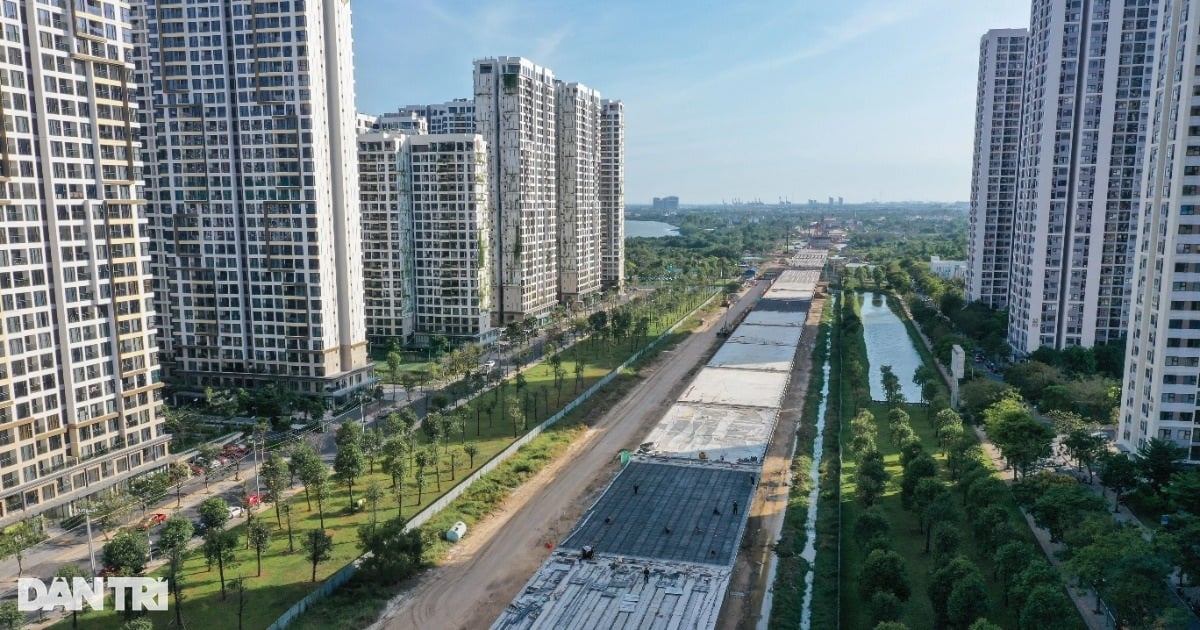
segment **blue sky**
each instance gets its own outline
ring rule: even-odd
[[[360,0],[353,3],[358,110],[373,113],[471,95],[472,59],[497,55],[521,55],[552,69],[559,79],[581,82],[625,103],[627,147],[626,178],[627,203],[647,203],[652,196],[679,195],[684,204],[759,197],[771,203],[783,195],[795,202],[841,195],[849,202],[873,200],[966,200],[969,195],[979,37],[990,28],[1027,27],[1030,0],[770,0],[747,3],[701,0],[663,2],[642,0],[445,2],[434,0]]]

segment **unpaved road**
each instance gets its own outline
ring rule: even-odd
[[[645,377],[621,401],[595,420],[590,429],[565,452],[511,495],[495,513],[478,524],[439,567],[426,572],[411,589],[393,599],[373,628],[404,629],[477,629],[490,627],[549,554],[546,542],[559,543],[618,470],[617,455],[622,448],[635,448],[668,408],[689,379],[689,374],[712,351],[720,319],[710,317],[701,331],[696,332],[671,351],[663,353],[642,372]],[[751,307],[768,285],[762,282],[731,307],[729,317]]]

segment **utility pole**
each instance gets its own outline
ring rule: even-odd
[[[96,573],[96,562],[93,544],[92,533],[90,519],[91,509],[88,508],[83,510],[85,517],[88,551],[91,570],[94,576]]]

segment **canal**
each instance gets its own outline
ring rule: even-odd
[[[920,387],[913,382],[912,378],[918,366],[922,365],[922,359],[910,337],[903,321],[889,306],[883,294],[868,292],[862,294],[862,305],[861,310],[865,342],[870,369],[870,387],[872,400],[885,400],[880,367],[889,364],[899,379],[906,401],[918,403],[921,399]]]

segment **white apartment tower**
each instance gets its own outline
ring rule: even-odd
[[[1118,341],[1126,335],[1136,224],[1135,200],[1140,196],[1141,168],[1158,0],[1033,0],[1027,51],[1022,129],[1009,301],[1010,317],[1009,342],[1017,354],[1027,354],[1042,346],[1060,348]]]
[[[968,246],[966,294],[969,301],[981,301],[996,309],[1005,309],[1008,301],[1014,213],[1016,204],[1018,163],[1021,122],[1020,117],[1027,37],[1026,29],[997,29],[989,31],[981,38],[977,90],[974,150]]]
[[[601,269],[600,239],[601,235],[600,182],[600,112],[601,100],[598,92],[581,84],[556,81],[557,154],[558,250],[558,290],[560,303],[570,305],[600,291]]]
[[[71,3],[8,3],[0,18],[7,54],[0,56],[0,108],[5,124],[0,150],[0,402],[0,529],[21,518],[47,512],[56,518],[74,513],[77,500],[165,464],[169,437],[164,429],[150,281],[145,211],[128,7],[122,2],[97,0]]]
[[[358,135],[359,185],[361,198],[364,293],[367,340],[373,347],[387,347],[393,340],[403,346],[407,344],[413,331],[412,286],[412,245],[411,170],[403,158],[407,136],[385,131],[373,131]]]
[[[366,347],[350,13],[349,2],[244,2],[240,0],[161,0],[134,4],[134,19],[140,31],[137,49],[144,104],[146,177],[152,236],[158,247],[153,256],[164,368],[187,387],[251,387],[281,382],[302,393],[340,399],[373,380]]]
[[[600,221],[601,280],[603,289],[613,288],[623,292],[625,275],[624,260],[624,245],[625,235],[624,222],[625,212],[624,189],[624,113],[622,101],[603,99],[601,103],[600,126],[600,184],[599,189]]]
[[[1195,4],[1186,0],[1163,2],[1163,16],[1156,64],[1142,198],[1131,321],[1119,419],[1118,440],[1132,450],[1154,437],[1173,441],[1188,449],[1190,461],[1200,461],[1200,431],[1195,430],[1197,382],[1200,375],[1200,78],[1193,70],[1200,62],[1193,34],[1200,30],[1200,15]]]
[[[557,240],[555,83],[553,73],[523,58],[502,56],[474,61],[474,94],[476,129],[487,144],[490,186],[489,197],[493,207],[495,236],[495,324],[501,325],[531,317],[543,317],[555,307],[557,295]]]
[[[428,346],[435,336],[445,336],[453,343],[491,343],[496,332],[491,323],[493,307],[493,214],[489,205],[488,150],[483,138],[475,134],[410,135],[404,154],[411,185],[407,192],[412,202],[414,334],[413,341],[416,346]]]

